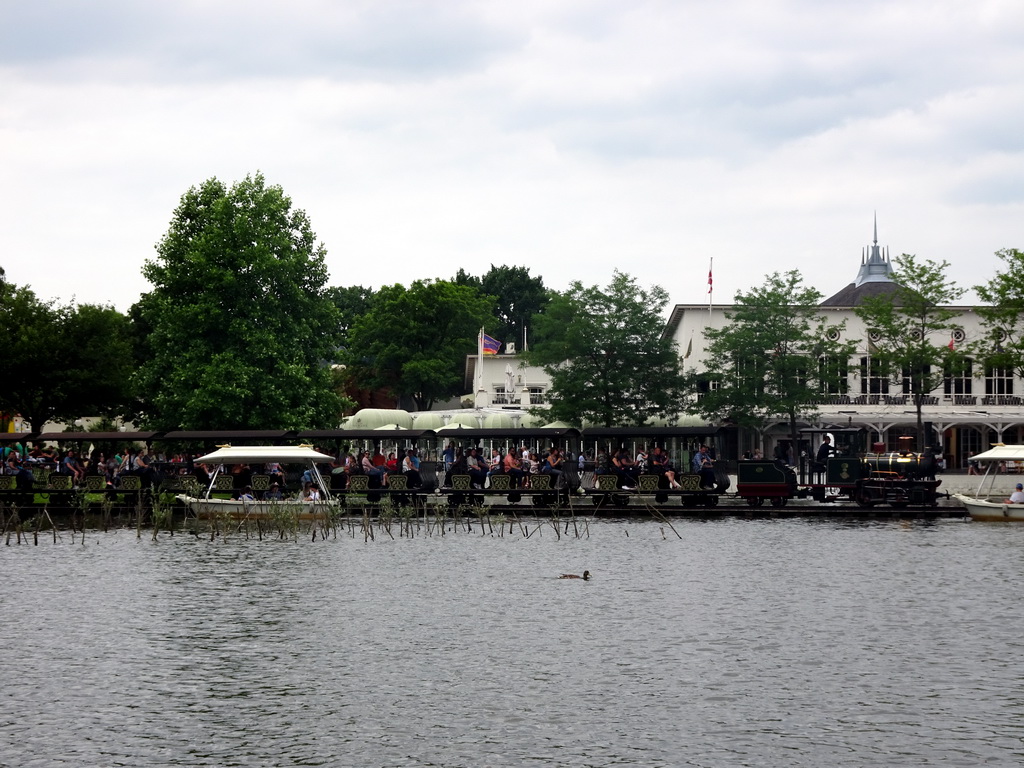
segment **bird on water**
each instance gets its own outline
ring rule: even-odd
[[[559,579],[577,579],[590,580],[590,574],[589,570],[585,570],[582,576],[574,574],[564,574],[560,575]]]

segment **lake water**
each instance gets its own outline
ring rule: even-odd
[[[0,766],[605,766],[1009,766],[1024,763],[1024,613],[1021,609],[1024,527],[943,520],[931,523],[724,519],[674,522],[679,538],[663,523],[591,521],[588,537],[556,536],[550,526],[525,537],[459,532],[370,541],[344,534],[326,541],[259,541],[238,536],[221,539],[111,532],[0,548],[3,683],[0,687]],[[559,580],[559,573],[586,569],[593,580]]]

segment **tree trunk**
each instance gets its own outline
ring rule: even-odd
[[[800,460],[797,427],[796,413],[792,410],[789,415],[790,429],[790,436],[793,453],[794,464],[797,466],[802,468]]]
[[[916,452],[921,453],[926,445],[925,440],[925,434],[922,415],[924,394],[916,394],[914,398],[916,410],[916,422],[918,443],[916,447]]]

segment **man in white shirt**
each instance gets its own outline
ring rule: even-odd
[[[1007,501],[1007,503],[1013,503],[1017,504],[1024,503],[1024,484],[1018,483],[1015,490]]]

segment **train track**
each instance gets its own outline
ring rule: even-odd
[[[590,498],[576,496],[569,504],[534,505],[526,501],[514,504],[504,503],[496,500],[483,506],[487,515],[502,515],[506,517],[568,517],[575,516],[597,518],[655,518],[660,517],[706,519],[727,518],[751,519],[792,518],[804,517],[867,519],[925,519],[964,518],[968,516],[965,508],[953,505],[892,507],[881,505],[865,508],[849,502],[824,504],[797,502],[778,507],[768,505],[753,507],[738,499],[721,499],[716,506],[684,506],[676,499],[660,504],[643,497],[631,497],[629,503],[623,506],[608,502],[596,506]]]

